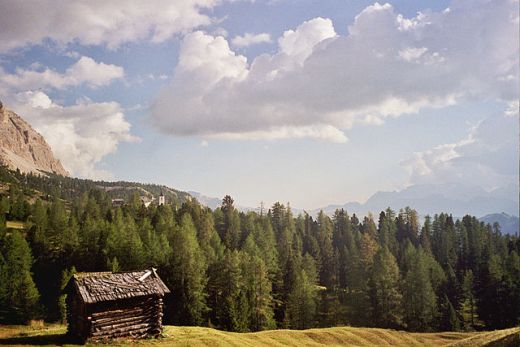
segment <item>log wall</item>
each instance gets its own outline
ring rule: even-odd
[[[66,300],[67,304],[67,317],[68,333],[70,336],[84,340],[88,333],[88,325],[89,323],[86,318],[85,306],[79,301],[77,297],[72,295],[68,295]]]
[[[74,306],[74,300],[71,300],[71,306],[69,324],[69,331],[74,335],[81,336],[83,340],[98,341],[121,337],[142,338],[150,335],[155,336],[159,335],[162,330],[163,304],[162,296],[147,296],[99,303],[88,305],[78,305]]]

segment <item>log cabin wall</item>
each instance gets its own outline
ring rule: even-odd
[[[83,304],[79,301],[77,297],[72,295],[68,295],[66,300],[67,306],[67,320],[68,332],[73,338],[82,338],[88,334],[88,326],[86,326],[86,321],[85,308]]]
[[[161,333],[162,323],[162,298],[158,296],[149,296],[109,302],[105,302],[89,305],[88,309],[90,320],[89,340],[95,341],[114,338],[123,337],[141,338],[149,335],[156,336]]]

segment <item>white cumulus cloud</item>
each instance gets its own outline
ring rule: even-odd
[[[90,57],[82,56],[79,60],[68,68],[63,74],[49,68],[41,69],[37,69],[41,66],[35,66],[36,69],[24,69],[18,68],[15,73],[11,74],[4,72],[0,67],[0,81],[3,85],[15,90],[27,90],[51,87],[51,88],[62,89],[73,86],[85,84],[91,87],[98,87],[110,84],[113,80],[123,78],[124,76],[124,70],[122,67],[110,64],[99,63]]]
[[[232,41],[233,46],[240,47],[245,47],[256,44],[264,43],[268,43],[272,42],[270,34],[266,33],[254,34],[249,33],[245,33],[243,36],[238,35],[233,38]]]
[[[87,101],[80,101],[70,106],[62,106],[54,102],[44,93],[40,91],[25,91],[17,94],[13,100],[9,100],[8,106],[25,119],[38,131],[42,134],[51,147],[56,157],[60,160],[65,167],[72,175],[100,179],[107,179],[111,177],[109,172],[97,168],[97,164],[107,155],[115,152],[119,143],[139,141],[139,139],[131,134],[131,125],[125,120],[122,107],[117,102],[106,102],[98,103]]]
[[[149,39],[157,44],[164,41],[176,34],[188,32],[194,28],[211,24],[214,20],[203,12],[209,10],[222,3],[222,0],[181,0],[177,1],[165,0],[133,1],[77,0],[41,0],[39,1],[0,1],[0,51],[7,51],[29,45],[40,44],[46,39],[50,39],[60,44],[75,42],[85,45],[105,45],[110,48],[116,48],[125,43],[140,40]]]
[[[519,40],[518,0],[474,1],[454,0],[449,11],[421,13],[410,19],[395,12],[393,6],[376,4],[368,7],[357,15],[345,36],[337,35],[330,19],[316,18],[303,23],[295,29],[286,31],[278,40],[278,51],[273,54],[262,54],[250,61],[230,49],[226,38],[198,32],[187,35],[182,42],[177,66],[170,84],[158,96],[152,106],[152,119],[159,130],[175,135],[228,138],[314,138],[342,142],[346,140],[344,131],[357,123],[380,124],[387,118],[416,113],[426,107],[440,107],[477,99],[500,100],[507,102],[518,100]]]

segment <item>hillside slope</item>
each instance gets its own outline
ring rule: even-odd
[[[183,327],[165,326],[164,338],[138,341],[120,340],[116,342],[102,345],[111,345],[170,346],[293,346],[297,347],[306,346],[461,346],[520,346],[520,327],[489,332],[468,333],[456,332],[426,333],[417,333],[371,328],[340,327],[332,328],[301,330],[275,330],[252,333],[231,333],[203,327]],[[44,328],[33,328],[22,326],[0,326],[0,345],[18,346],[23,345],[62,345],[67,343],[64,334],[66,330],[64,326],[57,325]]]
[[[142,197],[146,197],[150,199],[158,197],[162,193],[166,198],[166,202],[179,206],[184,202],[192,198],[188,193],[171,188],[164,185],[121,181],[114,182],[96,181],[85,179],[73,178],[50,173],[46,176],[38,176],[30,174],[26,175],[13,171],[5,166],[0,161],[0,196],[7,196],[11,185],[18,187],[18,189],[23,190],[28,200],[34,199],[39,197],[45,200],[48,195],[53,195],[71,203],[75,199],[81,197],[82,194],[94,191],[104,192],[108,197],[113,199],[118,198],[123,199],[128,202],[133,193],[137,192]]]

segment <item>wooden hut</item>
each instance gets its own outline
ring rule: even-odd
[[[149,336],[157,336],[162,332],[163,300],[164,295],[170,292],[154,269],[143,271],[114,273],[110,272],[80,273],[74,275],[65,288],[67,308],[68,334],[83,341],[89,340],[93,341],[123,337],[139,338]]]

